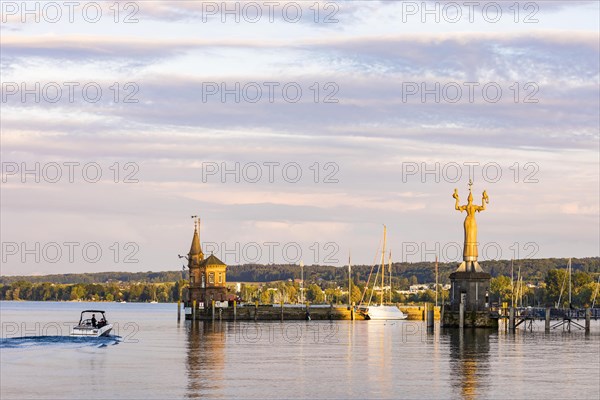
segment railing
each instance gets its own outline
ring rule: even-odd
[[[585,319],[586,315],[586,309],[553,308],[550,308],[550,319]],[[546,308],[540,307],[515,307],[515,317],[520,318],[545,319],[546,315]],[[591,315],[591,319],[600,319],[600,308],[590,309]],[[498,307],[494,307],[490,310],[499,314],[503,316],[503,309]]]

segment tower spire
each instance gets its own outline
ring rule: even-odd
[[[204,257],[201,247],[199,234],[200,226],[200,219],[195,215],[190,218],[194,218],[194,232],[191,246],[189,254],[190,258],[193,257],[198,257],[201,261]]]

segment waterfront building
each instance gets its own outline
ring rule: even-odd
[[[226,272],[228,266],[212,254],[206,258],[201,248],[200,235],[200,220],[195,222],[195,227],[191,246],[188,255],[188,264],[190,280],[189,285],[189,296],[188,300],[190,304],[195,301],[199,307],[209,307],[213,301],[227,301]]]

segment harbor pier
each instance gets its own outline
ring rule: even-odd
[[[546,333],[559,328],[566,331],[570,331],[573,329],[583,330],[589,334],[591,327],[591,320],[595,321],[600,320],[600,309],[596,308],[574,309],[570,308],[534,307],[504,307],[498,311],[498,318],[503,321],[503,328],[511,332],[515,332],[520,325],[526,330],[533,331],[533,321],[544,321],[544,330]]]
[[[236,301],[232,302],[213,302],[208,308],[201,304],[186,304],[185,311],[185,320],[197,320],[212,321],[216,320],[235,321],[279,321],[302,320],[365,320],[364,316],[360,313],[356,313],[352,308],[346,305],[320,304],[316,305],[306,304],[275,304],[271,305],[267,304],[247,303],[238,304]]]

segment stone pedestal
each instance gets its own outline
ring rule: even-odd
[[[460,327],[460,315],[461,303],[463,306],[463,327],[472,327],[497,328],[498,324],[497,318],[491,318],[489,307],[490,274],[482,272],[476,272],[474,267],[470,272],[466,272],[459,267],[460,269],[450,275],[451,284],[450,295],[450,303],[445,312],[443,321],[444,327]]]

